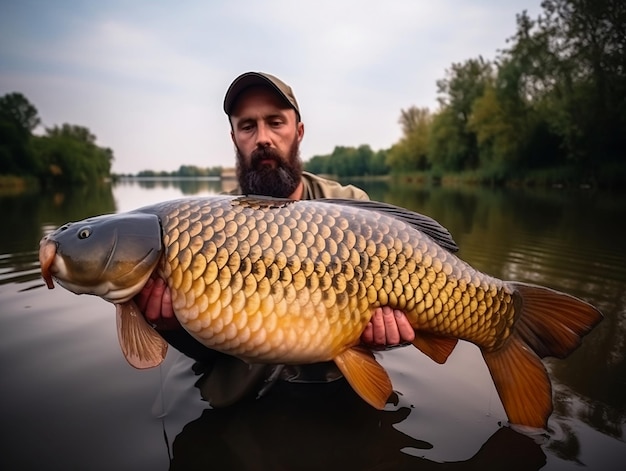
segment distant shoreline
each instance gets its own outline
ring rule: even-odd
[[[189,181],[193,180],[200,181],[214,181],[229,180],[235,177],[211,176],[134,176],[124,175],[122,176],[116,176],[114,179],[117,181],[132,180],[151,181],[168,180]]]

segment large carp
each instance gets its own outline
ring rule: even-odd
[[[369,350],[360,345],[360,337],[376,307],[387,306],[404,311],[416,333],[414,345],[437,362],[444,363],[460,338],[479,346],[511,423],[544,428],[552,409],[551,383],[541,357],[566,357],[602,317],[599,311],[584,301],[548,288],[500,280],[479,272],[452,253],[458,248],[447,231],[430,218],[388,204],[348,200],[292,201],[258,197],[219,196],[180,199],[147,206],[127,213],[99,216],[68,224],[45,236],[39,245],[42,275],[50,289],[54,279],[73,293],[97,295],[117,305],[119,342],[128,361],[138,368],[157,366],[164,358],[167,344],[148,324],[132,300],[153,273],[165,279],[171,291],[175,315],[185,329],[205,346],[254,363],[299,364],[333,360],[357,393],[372,406],[382,409],[392,391],[391,379]]]

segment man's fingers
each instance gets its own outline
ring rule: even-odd
[[[175,319],[175,316],[173,310],[171,295],[169,288],[165,284],[161,304],[161,314],[163,318],[168,319]]]
[[[366,326],[361,336],[361,341],[366,344],[373,344],[373,326],[371,320]]]
[[[383,318],[383,312],[381,308],[377,308],[374,312],[371,321],[373,333],[372,343],[380,346],[384,346],[386,342],[385,325]]]
[[[157,277],[152,284],[152,288],[143,311],[145,318],[150,322],[155,323],[160,320],[161,316],[163,294],[165,290],[165,284],[163,280]]]
[[[134,300],[138,307],[140,311],[145,313],[145,309],[149,298],[152,292],[152,289],[154,284],[154,280],[150,277],[140,292],[135,296]]]
[[[361,341],[366,344],[372,345],[378,347],[392,346],[407,342],[412,342],[415,337],[415,332],[405,314],[399,310],[395,310],[388,306],[375,309],[371,319],[361,336]]]
[[[406,316],[403,312],[398,310],[394,310],[394,314],[397,322],[397,327],[399,334],[401,342],[412,342],[415,338],[415,331]]]
[[[397,319],[392,308],[386,306],[382,308],[382,315],[384,327],[384,343],[387,345],[395,345],[400,343],[400,335],[397,322]]]

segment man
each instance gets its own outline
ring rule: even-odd
[[[342,198],[369,199],[365,192],[351,185],[343,186],[336,182],[321,178],[303,171],[298,148],[305,132],[298,104],[291,88],[278,78],[266,73],[248,72],[236,78],[227,91],[223,106],[231,124],[231,138],[236,150],[237,176],[239,187],[231,193],[261,195],[299,200],[331,197]],[[202,346],[181,328],[173,314],[170,294],[162,279],[150,281],[135,300],[146,317],[166,340],[187,355],[199,361],[206,373],[198,385],[204,397],[215,407],[226,406],[253,393],[262,394],[278,378],[294,382],[310,382],[331,381],[341,376],[331,364],[283,367],[275,365],[250,365]],[[363,343],[376,347],[383,347],[411,341],[415,338],[413,329],[402,312],[384,307],[376,309],[361,338]]]

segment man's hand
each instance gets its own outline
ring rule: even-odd
[[[396,345],[407,342],[412,342],[416,336],[413,328],[403,312],[399,310],[395,310],[388,306],[384,306],[376,309],[370,321],[366,327],[361,337],[361,341],[366,344],[378,347],[383,347]]]
[[[361,337],[361,341],[365,344],[377,347],[395,346],[401,343],[414,341],[415,333],[408,320],[402,311],[395,310],[388,306],[384,306],[375,310],[371,320],[366,327]],[[182,328],[174,315],[170,292],[163,279],[159,278],[151,278],[134,300],[148,322],[153,323],[158,330],[169,330]]]
[[[135,296],[134,300],[148,322],[152,324],[157,328],[161,330],[169,330],[181,328],[180,324],[174,315],[170,291],[162,278],[150,278],[142,290]]]

